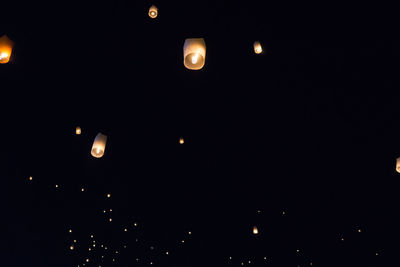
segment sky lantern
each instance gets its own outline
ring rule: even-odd
[[[399,174],[400,172],[400,158],[399,156],[396,160],[396,170]]]
[[[76,128],[76,135],[80,135],[81,133],[81,129],[78,125]]]
[[[259,233],[257,226],[254,226],[253,229],[253,234],[256,235]]]
[[[255,41],[253,47],[254,45],[254,52],[257,54],[261,54],[263,50],[260,42],[259,41]]]
[[[98,133],[96,137],[95,138],[91,151],[91,154],[93,157],[100,158],[104,155],[107,138],[107,136],[102,134],[103,133]]]
[[[181,137],[179,139],[179,144],[184,144],[184,139],[185,138]]]
[[[157,17],[158,13],[158,8],[156,6],[152,5],[149,9],[149,14],[148,12],[149,17],[153,19]]]
[[[203,38],[189,38],[185,40],[183,49],[184,51],[184,66],[189,69],[192,70],[198,70],[204,67],[204,63],[205,65],[206,47],[205,42]]]
[[[0,37],[0,64],[5,64],[9,62],[11,56],[14,43],[14,42],[5,35],[4,35]]]

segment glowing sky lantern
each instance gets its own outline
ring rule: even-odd
[[[184,45],[183,51],[184,53],[184,66],[189,69],[193,70],[197,70],[202,69],[205,63],[206,49],[206,47],[205,42],[203,38],[189,38],[185,40]]]
[[[396,170],[399,174],[400,172],[400,158],[399,156],[396,160]]]
[[[98,133],[96,137],[95,138],[91,151],[91,154],[93,157],[100,158],[104,155],[106,145],[107,137],[108,136],[101,134],[103,133]]]
[[[76,128],[76,135],[80,135],[81,133],[81,129],[78,125]]]
[[[257,226],[254,226],[253,229],[253,234],[256,235],[259,233]]]
[[[254,45],[254,51],[257,55],[258,54],[262,53],[263,50],[260,42],[259,41],[255,41],[253,47]]]
[[[179,139],[179,144],[184,144],[184,139],[185,138],[181,137]]]
[[[155,18],[158,16],[158,8],[156,6],[152,5],[149,9],[149,14],[148,12],[149,17],[154,19]]]
[[[0,37],[0,64],[4,64],[9,62],[12,53],[14,42],[5,35],[4,35]]]

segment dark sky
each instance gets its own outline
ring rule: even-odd
[[[253,2],[208,1],[181,3],[118,0],[114,1],[32,3],[25,5],[14,3],[5,6],[0,21],[0,35],[7,34],[15,43],[11,63],[0,65],[2,160],[2,236],[0,244],[1,266],[12,267],[81,266],[86,258],[91,258],[89,266],[154,266],[243,266],[298,266],[347,266],[394,266],[398,248],[398,232],[399,175],[395,171],[395,160],[400,154],[399,66],[400,48],[397,25],[390,6],[355,6],[331,4]],[[206,62],[203,70],[191,71],[183,67],[183,45],[185,38],[204,37],[207,47]],[[108,136],[105,155],[99,160],[90,155],[91,146],[98,131]],[[146,13],[153,3],[159,8],[159,17],[151,20]],[[256,39],[263,44],[264,54],[254,55],[252,44]],[[98,247],[88,252],[92,233]],[[259,226],[260,235],[252,235],[253,225]],[[75,126],[82,127],[82,135],[75,135]],[[77,242],[73,251],[68,249],[75,238]],[[111,249],[104,251],[99,244],[105,244]],[[177,143],[183,136],[186,144]]]

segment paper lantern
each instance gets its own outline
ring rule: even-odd
[[[149,17],[154,19],[155,18],[157,17],[158,13],[158,8],[156,6],[152,5],[149,9],[149,14],[148,12]]]
[[[13,41],[9,39],[6,35],[2,35],[4,36],[0,37],[0,64],[4,64],[9,62],[11,56],[14,43]]]
[[[261,45],[259,41],[255,41],[253,47],[254,45],[254,51],[257,55],[258,54],[262,53],[263,50]]]
[[[179,139],[179,144],[184,144],[184,138],[182,137],[180,138]]]
[[[91,151],[91,154],[93,157],[100,158],[104,155],[107,138],[107,136],[102,134],[103,133],[98,133],[96,137],[95,138]]]
[[[80,135],[81,133],[81,129],[78,125],[76,128],[76,135]]]
[[[399,174],[400,172],[400,158],[399,156],[396,160],[396,170]]]
[[[255,225],[253,228],[253,234],[256,235],[259,233],[258,230],[258,229]]]
[[[205,42],[203,38],[189,38],[185,40],[184,45],[184,66],[189,69],[194,70],[198,70],[204,67],[204,63],[205,65],[206,47]]]

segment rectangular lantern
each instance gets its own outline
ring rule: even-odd
[[[185,40],[184,45],[183,51],[184,53],[184,66],[189,69],[192,70],[197,70],[202,69],[205,63],[206,49],[206,47],[205,42],[203,38],[189,38]]]
[[[263,50],[260,42],[259,41],[255,41],[253,45],[254,47],[254,51],[257,55],[258,54],[262,53]]]
[[[96,137],[95,138],[91,151],[91,154],[93,157],[100,158],[104,155],[106,145],[107,137],[108,136],[101,134],[103,133],[98,133]]]
[[[1,38],[0,36],[0,64],[4,64],[8,63],[11,57],[12,52],[13,48],[14,42],[5,35],[4,34]]]

